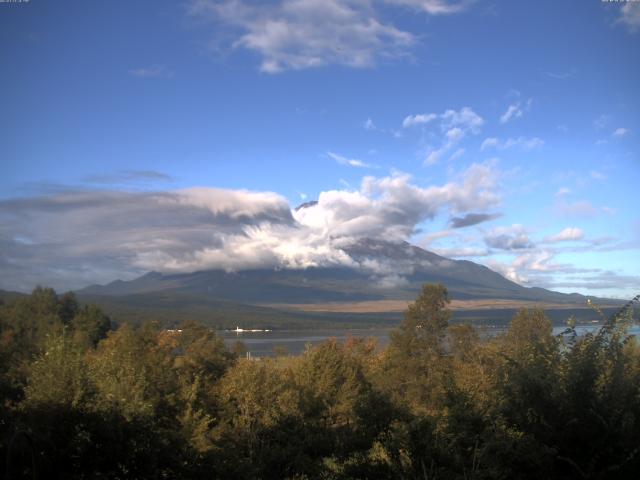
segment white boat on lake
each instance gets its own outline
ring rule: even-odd
[[[236,329],[232,330],[228,330],[229,332],[242,333],[256,333],[271,332],[271,330],[269,329],[244,329],[237,326]]]

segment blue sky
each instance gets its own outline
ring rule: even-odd
[[[363,235],[407,240],[444,255],[484,263],[523,285],[626,298],[640,291],[640,217],[635,199],[640,182],[640,55],[640,2],[552,1],[343,0],[80,2],[34,0],[0,4],[0,106],[0,229],[2,288],[27,290],[43,282],[61,289],[134,276],[146,270],[181,271],[203,267],[236,269],[268,265],[295,266],[349,262],[340,255],[340,242]],[[309,199],[321,201],[303,214],[288,210]],[[194,213],[203,209],[213,216],[205,220]]]

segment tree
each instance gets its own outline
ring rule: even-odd
[[[219,392],[221,404],[220,421],[214,431],[215,437],[219,438],[218,446],[220,453],[217,463],[220,475],[226,478],[284,478],[300,469],[300,464],[309,465],[305,447],[308,440],[307,421],[300,413],[300,392],[294,385],[290,369],[278,366],[281,359],[267,359],[259,361],[240,359],[222,378],[219,385]]]
[[[89,357],[89,365],[92,379],[98,391],[97,407],[106,410],[114,409],[129,420],[140,417],[153,417],[163,414],[165,409],[174,410],[172,404],[175,392],[175,379],[170,346],[158,343],[158,331],[154,325],[145,325],[136,330],[125,324],[100,342],[97,348]]]
[[[48,338],[43,352],[31,366],[28,384],[25,390],[26,398],[22,405],[27,407],[55,405],[70,408],[84,408],[93,394],[93,390],[88,373],[82,350],[70,340],[68,333],[65,329],[61,334],[53,335]]]
[[[106,337],[107,333],[111,328],[111,320],[97,305],[91,304],[83,307],[76,312],[72,319],[71,325],[73,329],[74,340],[80,344],[91,347],[95,347],[99,341]]]
[[[18,299],[8,307],[8,326],[12,331],[20,357],[26,359],[39,352],[42,348],[48,334],[61,331],[63,324],[59,315],[60,307],[56,292],[52,289],[38,286],[32,292],[30,296]]]
[[[100,341],[96,349],[87,353],[90,376],[97,392],[92,409],[101,420],[96,438],[101,440],[102,450],[96,453],[96,462],[100,462],[102,468],[113,468],[119,471],[110,478],[176,478],[175,469],[182,465],[184,452],[190,447],[181,443],[180,421],[178,417],[183,401],[176,375],[172,343],[162,342],[162,333],[155,324],[145,324],[136,330],[125,324]],[[110,467],[110,456],[120,461]]]
[[[463,361],[470,360],[480,342],[480,338],[478,332],[472,325],[466,324],[462,324],[460,325],[453,325],[448,328],[448,347],[452,355],[458,360]]]
[[[73,292],[68,292],[59,297],[58,302],[58,315],[60,319],[65,326],[70,325],[70,324],[78,312],[80,307],[76,297]]]
[[[386,435],[395,416],[395,411],[387,395],[376,390],[367,376],[369,357],[372,353],[373,344],[365,341],[348,340],[344,345],[334,340],[328,340],[322,344],[307,350],[294,366],[295,389],[300,392],[300,407],[307,426],[306,449],[310,456],[315,454],[318,467],[316,474],[323,468],[327,470],[326,477],[351,478],[379,478],[386,466],[381,458],[372,451],[380,438]]]
[[[179,368],[181,373],[194,377],[198,375],[202,376],[207,383],[213,383],[223,376],[226,371],[234,362],[234,355],[228,351],[222,339],[210,328],[195,322],[190,321],[182,324],[179,333],[176,338],[176,346],[179,350]]]
[[[406,401],[415,409],[426,411],[434,407],[438,394],[437,390],[442,383],[440,379],[445,361],[443,357],[444,353],[444,340],[451,313],[446,307],[450,301],[447,290],[442,284],[425,284],[419,297],[407,309],[404,314],[404,319],[399,328],[391,332],[391,340],[384,359],[381,382],[386,389],[391,391],[399,401]]]

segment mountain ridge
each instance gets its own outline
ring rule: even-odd
[[[452,260],[406,242],[392,242],[380,240],[363,239],[342,249],[355,261],[352,266],[309,267],[305,269],[289,269],[263,268],[230,272],[218,269],[203,270],[187,273],[170,273],[150,272],[130,281],[117,280],[105,285],[91,285],[76,292],[81,295],[114,296],[163,292],[203,297],[254,305],[269,303],[289,303],[346,302],[390,299],[409,300],[414,299],[423,283],[443,283],[454,299],[499,299],[576,304],[585,304],[588,299],[610,301],[576,293],[566,294],[538,287],[523,287],[485,266],[466,260]]]

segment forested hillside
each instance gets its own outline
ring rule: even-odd
[[[640,467],[640,344],[626,333],[631,314],[620,314],[597,333],[578,337],[570,324],[565,335],[555,336],[543,310],[521,310],[504,335],[483,341],[470,325],[449,325],[448,294],[443,285],[425,285],[416,301],[409,306],[388,347],[382,351],[363,338],[341,343],[329,341],[296,357],[284,355],[256,360],[243,359],[241,344],[230,351],[211,329],[195,323],[184,323],[179,331],[167,331],[150,322],[136,329],[125,324],[116,329],[99,307],[79,305],[73,294],[57,295],[53,290],[38,288],[29,296],[7,299],[0,309],[0,456],[6,478],[115,479],[201,478],[206,479],[509,479],[636,478]]]

